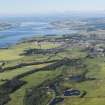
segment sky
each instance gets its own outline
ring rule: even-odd
[[[9,15],[13,14],[11,15],[27,14],[39,14],[54,13],[58,13],[58,12],[60,13],[74,11],[84,12],[89,11],[87,12],[96,11],[105,11],[105,0],[0,0],[0,15]]]

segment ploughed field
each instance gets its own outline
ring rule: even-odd
[[[70,38],[72,37],[67,37],[61,36],[57,37],[53,36],[55,37],[45,37],[35,38],[23,41],[15,45],[8,48],[3,49],[0,49],[0,105],[100,105],[104,105],[105,101],[105,58],[99,54],[99,56],[91,56],[89,52],[86,48],[87,44],[84,41],[82,44],[75,39]],[[91,46],[88,46],[88,50]]]

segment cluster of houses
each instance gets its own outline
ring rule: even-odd
[[[100,46],[96,47],[98,46],[92,46],[87,48],[88,56],[90,57],[94,57],[92,58],[97,57],[105,57],[105,48],[103,47],[98,47]]]

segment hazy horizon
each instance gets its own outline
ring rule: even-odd
[[[48,17],[56,17],[54,18],[59,17],[105,17],[105,12],[101,11],[90,11],[92,12],[88,11],[84,12],[76,11],[64,11],[66,12],[62,12],[50,13],[34,13],[20,14],[4,14],[0,15],[0,18],[6,18],[7,16],[7,18],[11,17],[9,18],[14,17],[41,17],[39,18]]]
[[[0,0],[0,16],[8,16],[12,15],[13,16],[23,15],[27,15],[42,14],[40,15],[45,14],[55,14],[59,13],[60,14],[69,12],[68,13],[74,12],[79,13],[85,13],[83,12],[90,13],[88,12],[93,13],[97,13],[95,12],[102,14],[100,13],[104,13],[105,7],[105,1],[103,0],[51,0],[53,1],[49,0],[27,0],[29,1],[23,0],[8,0],[10,1],[4,0]]]

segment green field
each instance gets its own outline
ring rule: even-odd
[[[2,72],[0,72],[0,86],[2,86],[2,84],[5,84],[7,80],[11,80],[20,75],[29,72],[33,70],[34,72],[28,74],[18,79],[26,82],[26,83],[18,89],[11,93],[9,93],[9,98],[10,96],[11,100],[5,104],[8,105],[24,105],[24,99],[26,90],[39,85],[43,83],[45,80],[49,80],[54,81],[57,76],[61,75],[62,79],[59,80],[59,87],[58,91],[60,91],[60,93],[59,97],[63,97],[65,102],[56,104],[59,105],[104,105],[105,101],[105,59],[104,57],[100,57],[92,58],[86,57],[88,53],[82,50],[84,49],[76,47],[71,48],[67,46],[63,52],[59,52],[54,55],[55,54],[37,54],[29,56],[21,55],[25,50],[30,49],[40,48],[38,45],[33,42],[27,42],[23,43],[20,43],[7,49],[0,49],[0,60],[1,62],[5,62],[5,64],[2,68],[6,68],[10,67],[18,65],[16,64],[35,62],[42,62],[48,61],[49,56],[50,57],[49,61],[53,60],[57,60],[61,61],[65,58],[70,59],[70,62],[67,64],[64,63],[56,68],[46,69],[41,69],[43,68],[55,63],[55,62],[50,63],[36,64],[20,67],[16,67],[18,68],[8,70],[8,69]],[[71,97],[73,96],[64,97],[63,94],[64,90],[68,88],[68,89],[72,88],[77,89],[81,91],[85,91],[88,93],[82,98],[77,96]],[[85,74],[86,78],[96,78],[93,80],[84,80],[80,82],[73,81],[69,79],[70,77],[71,76],[83,74],[86,70],[89,71]],[[41,48],[44,49],[50,49],[55,48],[60,46],[60,44],[55,44],[51,42],[42,43],[41,44]],[[41,102],[40,105],[49,105],[49,103],[52,98],[56,97],[56,94],[50,90],[49,93],[50,94],[49,99],[45,99],[45,102]],[[39,70],[37,71],[34,70]],[[47,87],[49,86],[44,86]]]

